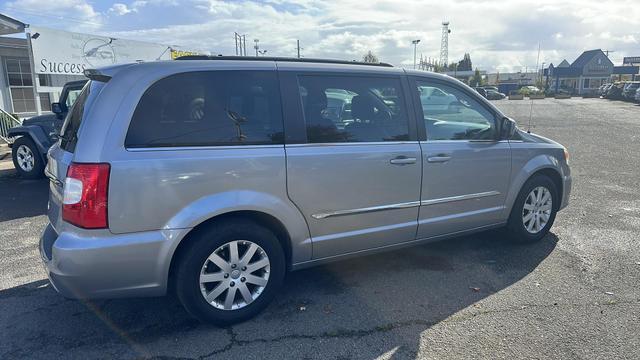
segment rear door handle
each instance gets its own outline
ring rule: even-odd
[[[404,165],[413,164],[417,162],[417,159],[412,157],[400,156],[397,157],[390,160],[390,163],[396,165]]]
[[[436,154],[438,155],[428,157],[427,160],[430,163],[443,163],[449,161],[451,158],[451,156],[447,154]]]

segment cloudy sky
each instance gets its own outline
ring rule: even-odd
[[[623,56],[640,56],[640,0],[507,0],[387,1],[347,0],[335,1],[301,0],[226,1],[216,0],[55,0],[10,0],[0,3],[0,12],[31,24],[67,30],[100,34],[172,45],[230,55],[235,53],[233,32],[247,34],[248,51],[252,51],[253,39],[260,38],[260,46],[274,56],[295,56],[296,38],[301,42],[303,56],[348,59],[360,59],[369,49],[383,61],[400,66],[411,66],[413,59],[412,39],[421,39],[417,52],[427,57],[439,57],[441,21],[450,20],[449,61],[461,59],[465,52],[469,52],[474,66],[492,72],[522,71],[535,67],[538,43],[541,47],[541,62],[558,64],[563,58],[573,61],[582,51],[597,48],[612,50],[610,56],[615,65],[620,65]]]

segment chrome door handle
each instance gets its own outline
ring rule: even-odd
[[[417,162],[417,159],[412,157],[400,156],[397,157],[390,160],[390,163],[396,165],[402,165],[413,164]]]
[[[428,157],[427,160],[430,163],[443,163],[449,161],[451,158],[452,157],[446,154],[436,154],[438,155]]]

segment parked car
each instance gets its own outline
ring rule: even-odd
[[[634,101],[635,99],[635,94],[637,89],[640,88],[640,81],[631,81],[633,82],[628,82],[624,87],[622,93],[622,98],[627,101]]]
[[[611,83],[606,83],[608,84],[603,84],[599,89],[599,95],[602,97],[606,96],[606,94],[608,90],[613,84]]]
[[[193,56],[170,62],[149,62],[85,71],[90,80],[66,118],[59,141],[49,150],[46,173],[51,181],[47,225],[40,239],[41,255],[53,288],[68,297],[81,298],[165,295],[172,288],[191,316],[220,325],[247,320],[262,310],[276,295],[286,272],[341,259],[502,227],[513,241],[529,243],[541,240],[548,233],[558,211],[567,206],[572,183],[566,148],[552,140],[517,129],[514,121],[468,86],[450,77],[434,73],[399,69],[388,65],[305,59],[258,58],[251,59]],[[350,111],[345,117],[327,114],[328,93],[350,97]],[[456,100],[459,112],[441,111],[427,95]]]
[[[487,90],[486,91],[486,98],[490,100],[500,100],[505,98],[507,96],[504,94],[494,90],[489,89]]]
[[[448,93],[437,87],[427,86],[421,86],[418,88],[420,99],[420,101],[424,108],[427,108],[433,111],[440,111],[457,112],[457,98],[453,95]]]
[[[538,87],[534,86],[522,86],[519,90],[518,92],[523,95],[527,96],[531,94],[541,94],[542,92]]]
[[[486,90],[492,90],[498,92],[499,92],[499,91],[498,87],[495,86],[485,85],[481,87],[485,89]]]
[[[624,83],[620,82],[617,82],[612,85],[607,91],[605,98],[613,100],[620,100],[622,97]]]
[[[475,90],[482,96],[486,98],[487,98],[487,90],[485,88],[481,87],[474,87]]]
[[[82,80],[66,83],[60,96],[59,102],[51,104],[53,114],[48,114],[37,116],[24,120],[21,126],[11,128],[8,132],[8,137],[17,137],[12,145],[12,157],[14,166],[18,174],[25,178],[38,178],[44,176],[43,170],[46,164],[46,154],[51,145],[55,142],[57,134],[58,135],[68,110],[73,104],[75,100],[88,80]]]

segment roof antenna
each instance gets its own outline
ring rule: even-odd
[[[530,110],[528,126],[527,133],[531,134],[532,111],[533,113],[533,99],[531,98],[531,94],[529,94],[530,100]],[[538,43],[538,49],[536,65],[536,72],[539,71],[540,48],[540,43]],[[537,75],[536,73],[536,77],[537,79]]]

